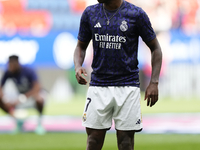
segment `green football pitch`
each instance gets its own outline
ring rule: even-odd
[[[42,136],[37,135],[33,133],[27,133],[14,135],[4,134],[0,134],[0,150],[85,150],[86,144],[86,133],[68,133],[48,133]],[[192,135],[193,134],[143,134],[139,133],[141,134],[136,134],[135,141],[135,150],[196,150],[200,150],[200,135],[196,134]],[[200,99],[161,99],[153,108],[146,107],[146,102],[143,101],[143,95],[141,99],[142,112],[143,114],[160,113],[200,113]],[[73,97],[71,101],[59,103],[54,100],[50,100],[46,105],[45,111],[44,115],[60,115],[77,116],[81,116],[84,106],[84,96],[77,96]],[[113,132],[109,132],[106,137],[104,146],[102,150],[117,150],[116,137]],[[35,110],[29,110],[29,115],[35,115],[37,114]],[[1,111],[0,110],[0,116],[6,114]]]
[[[162,113],[199,113],[200,111],[200,100],[197,98],[160,98],[158,102],[152,107],[148,107],[146,106],[147,102],[145,101],[144,100],[144,94],[142,94],[141,97],[141,106],[142,114]],[[53,100],[48,103],[47,104],[47,108],[46,106],[45,113],[48,115],[64,115],[62,114],[70,115],[75,116],[73,115],[80,116],[81,116],[84,108],[85,102],[85,96],[75,96],[69,101],[65,103],[57,103]]]
[[[41,136],[36,135],[32,133],[25,133],[27,134],[11,135],[0,135],[0,149],[3,150],[85,150],[86,144],[86,135],[83,133],[49,133],[45,135]],[[135,139],[135,150],[191,150],[199,150],[200,148],[200,135],[195,135],[169,134],[163,134],[165,135],[160,134],[156,135],[152,134],[136,134]],[[114,133],[108,133],[106,136],[105,142],[102,150],[117,150],[116,139],[116,137]]]
[[[142,93],[141,100],[141,104],[142,114],[162,113],[199,113],[200,111],[200,100],[197,98],[189,98],[191,99],[185,98],[173,98],[175,99],[167,98],[160,98],[156,105],[152,107],[151,108],[146,106],[146,101],[144,101],[144,96]],[[75,95],[77,96],[72,97],[70,100],[62,102],[57,102],[57,101],[53,99],[49,99],[46,104],[45,108],[44,115],[60,115],[77,116],[81,116],[84,108],[85,102],[85,96]],[[34,110],[36,109],[29,109],[29,115],[37,115],[37,112]],[[0,112],[0,116],[5,115],[5,114],[1,109]]]

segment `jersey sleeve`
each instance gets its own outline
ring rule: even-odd
[[[139,15],[137,21],[137,25],[139,34],[140,35],[144,42],[148,42],[152,40],[156,37],[156,35],[153,29],[150,21],[149,18],[145,12],[141,9],[140,8]]]
[[[29,79],[31,83],[32,81],[32,83],[39,80],[38,79],[36,72],[32,69],[29,69]]]
[[[82,41],[83,42],[88,42],[90,41],[92,37],[92,33],[90,29],[90,27],[88,13],[89,8],[86,8],[82,15],[80,23],[78,38],[78,40]]]

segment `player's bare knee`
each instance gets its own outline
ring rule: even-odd
[[[7,113],[9,112],[8,106],[5,104],[2,98],[0,98],[0,108]]]
[[[42,97],[38,96],[37,96],[32,97],[34,98],[37,104],[41,104],[41,106],[44,102],[44,99]]]
[[[118,144],[119,150],[133,150],[133,144],[131,140],[126,141],[128,140],[121,140],[123,141],[118,141]]]
[[[117,130],[117,138],[118,146],[119,150],[133,150],[134,148],[134,136],[135,132],[133,131],[121,131]]]
[[[91,136],[89,136],[88,139],[88,145],[93,146],[97,146],[99,143],[99,139],[95,138]]]
[[[3,101],[1,97],[0,98],[0,103],[3,103]]]
[[[101,150],[101,148],[102,148],[105,136],[105,134],[106,130],[96,130],[88,128],[86,129],[87,131],[88,136],[87,143],[87,148],[88,146],[87,150],[93,150],[93,149],[97,150]]]
[[[2,100],[1,98],[0,101],[0,107],[1,109],[4,105],[3,101]]]
[[[101,150],[101,149],[103,145],[103,138],[102,137],[94,136],[88,136],[87,144],[88,148],[87,150],[93,150],[93,149],[97,150]]]

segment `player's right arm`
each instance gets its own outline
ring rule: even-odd
[[[91,31],[89,22],[90,22],[88,11],[89,12],[90,10],[88,6],[84,11],[81,18],[79,31],[78,38],[77,46],[76,46],[74,54],[74,62],[75,68],[76,78],[79,84],[86,85],[87,83],[87,81],[84,76],[87,76],[87,72],[86,72],[85,68],[82,67],[83,62],[84,62],[86,51],[87,48],[89,43],[92,38],[92,31]]]
[[[0,82],[0,108],[4,110],[6,112],[11,114],[11,116],[13,112],[10,106],[9,105],[4,103],[3,98],[4,94],[3,93],[3,87],[8,77],[8,72],[5,72]]]
[[[84,76],[87,76],[87,72],[86,72],[85,68],[82,67],[82,65],[84,61],[87,47],[88,47],[89,42],[83,42],[79,40],[78,40],[76,48],[75,47],[74,58],[75,72],[76,78],[79,84],[86,85],[87,83],[87,81]]]
[[[2,87],[0,87],[0,100],[3,96],[3,94]]]
[[[3,75],[0,81],[0,98],[4,97],[3,96],[3,90],[2,90],[5,83],[8,78],[9,78],[8,71],[6,71]]]

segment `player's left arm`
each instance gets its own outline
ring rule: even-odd
[[[33,97],[37,96],[41,88],[40,84],[37,80],[33,82],[33,86],[32,87],[29,91],[25,93],[25,95],[27,98],[33,96]]]
[[[151,52],[151,62],[152,68],[151,79],[149,84],[145,92],[145,100],[147,100],[147,106],[148,106],[152,107],[158,100],[158,88],[159,78],[162,62],[162,53],[160,45],[156,37],[152,41],[148,42],[146,42],[147,46],[150,48]]]
[[[27,92],[26,91],[25,95],[27,98],[33,96],[33,97],[37,96],[40,90],[41,90],[41,86],[39,80],[38,82],[38,77],[35,71],[31,69],[30,68],[28,76],[29,80],[32,84],[32,85],[31,89]]]

